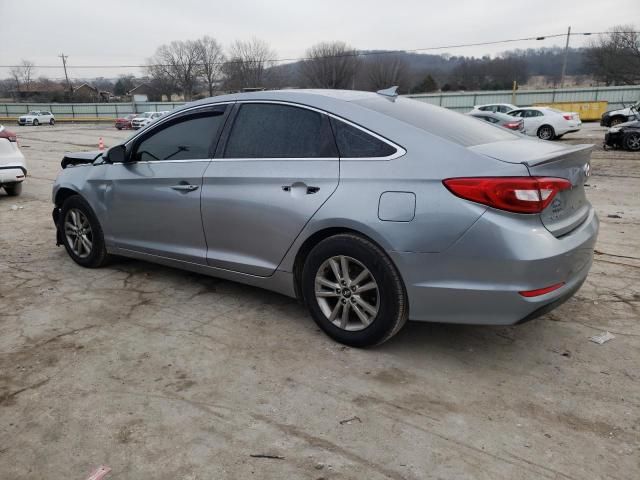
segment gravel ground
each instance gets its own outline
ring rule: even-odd
[[[602,221],[594,265],[586,283],[575,297],[550,314],[517,327],[487,327],[410,323],[395,339],[376,349],[358,350],[338,345],[323,335],[295,300],[246,286],[137,261],[121,260],[99,271],[79,268],[55,242],[50,193],[63,151],[96,148],[100,136],[109,147],[129,135],[104,125],[62,125],[16,128],[31,171],[19,198],[0,197],[0,479],[83,479],[99,464],[113,468],[108,479],[212,479],[231,478],[316,479],[359,478],[374,479],[638,479],[640,470],[640,154],[595,150],[588,194]],[[563,143],[601,143],[603,128],[587,124],[581,132],[565,136]],[[602,346],[591,342],[588,337],[608,330],[616,337]]]

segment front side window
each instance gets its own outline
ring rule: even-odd
[[[224,158],[335,158],[337,154],[326,116],[316,111],[287,105],[263,103],[244,104],[240,106],[227,142],[224,154]]]
[[[339,152],[341,158],[366,158],[387,157],[392,155],[397,152],[396,148],[360,129],[339,120],[331,118],[331,122]]]
[[[159,130],[152,131],[150,135],[145,137],[134,149],[133,160],[140,161],[205,159],[211,157],[210,152],[213,142],[216,139],[224,117],[224,109],[213,112],[203,112],[171,122],[167,125],[162,125]]]

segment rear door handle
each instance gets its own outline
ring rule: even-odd
[[[180,185],[176,185],[169,187],[172,189],[178,191],[186,191],[186,192],[198,190],[196,189],[200,188],[196,185],[186,184],[178,184]]]
[[[297,182],[291,185],[286,185],[282,186],[282,190],[286,192],[291,192],[293,188],[296,188],[301,187],[306,189],[306,194],[312,194],[317,193],[320,189],[320,187],[314,186],[307,186],[306,184]]]

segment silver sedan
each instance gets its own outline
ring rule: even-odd
[[[385,92],[291,90],[244,93],[211,98],[186,105],[135,133],[130,139],[106,152],[67,155],[53,188],[54,216],[58,240],[75,262],[85,267],[102,267],[112,255],[132,257],[270,289],[303,300],[315,321],[329,336],[348,345],[366,346],[383,342],[395,334],[407,320],[506,325],[534,318],[562,303],[579,289],[591,266],[599,223],[583,187],[590,170],[591,146],[559,146],[524,137],[451,111]]]

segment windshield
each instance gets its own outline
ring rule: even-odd
[[[486,122],[480,122],[469,116],[412,99],[398,98],[392,102],[384,97],[354,101],[354,103],[381,113],[419,128],[427,132],[466,147],[495,142],[513,140],[520,137],[504,129],[500,129]]]
[[[28,115],[37,115],[41,112],[37,111],[32,111],[28,112]]]

